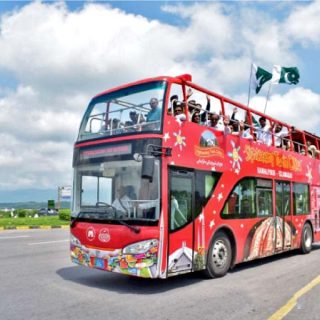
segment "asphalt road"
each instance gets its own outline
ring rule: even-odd
[[[223,278],[211,280],[205,280],[197,273],[161,280],[149,280],[129,277],[73,265],[69,258],[69,230],[42,230],[4,231],[0,232],[0,320],[29,319],[55,319],[100,320],[117,319],[121,320],[146,319],[181,319],[185,320],[204,319],[238,319],[270,319],[273,314],[288,302],[292,296],[320,274],[320,245],[315,246],[313,251],[308,255],[302,255],[297,252],[283,254],[278,256],[240,265]],[[295,306],[284,319],[320,320],[320,305],[318,301],[320,294],[320,285],[316,285],[299,298]]]

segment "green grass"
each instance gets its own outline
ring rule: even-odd
[[[9,227],[28,226],[60,226],[69,225],[70,221],[64,220],[59,219],[59,216],[42,216],[44,217],[34,218],[0,218],[0,227],[11,228]]]

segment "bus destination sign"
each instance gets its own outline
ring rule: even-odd
[[[97,147],[88,149],[80,151],[80,160],[85,160],[95,158],[112,156],[130,154],[132,150],[132,148],[131,144],[122,144],[120,145],[109,146]]]

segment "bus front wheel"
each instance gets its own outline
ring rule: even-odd
[[[301,238],[302,236],[301,243],[301,249],[302,253],[306,254],[310,252],[312,248],[312,231],[311,227],[309,223],[306,223],[303,228]]]
[[[228,271],[230,267],[232,259],[232,252],[230,240],[224,232],[218,231],[214,237],[209,249],[207,258],[206,275],[211,278],[221,277],[225,275]]]

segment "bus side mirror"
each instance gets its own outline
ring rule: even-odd
[[[141,177],[149,180],[152,181],[153,173],[154,171],[155,157],[151,155],[144,155],[142,161],[142,168]]]

